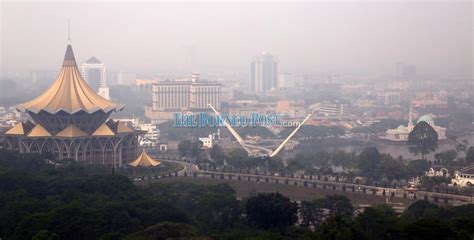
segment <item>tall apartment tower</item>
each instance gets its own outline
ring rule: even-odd
[[[110,99],[108,86],[107,79],[107,74],[105,65],[99,60],[94,56],[82,64],[82,74],[85,80],[93,90],[106,99]]]
[[[250,86],[252,91],[259,92],[263,92],[268,91],[273,89],[277,89],[278,85],[278,59],[267,52],[263,52],[262,54],[255,56],[251,64],[250,81]]]
[[[401,62],[400,62],[396,64],[397,70],[397,77],[402,81],[410,81],[415,80],[417,71],[416,70],[416,65],[412,64],[408,64]]]

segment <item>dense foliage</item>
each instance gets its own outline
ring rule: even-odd
[[[434,129],[426,121],[422,121],[417,123],[409,135],[407,143],[408,143],[410,152],[416,155],[421,154],[423,160],[425,159],[425,155],[430,153],[436,150],[438,146],[438,135]]]
[[[98,171],[95,167],[83,166],[72,163],[57,165],[48,164],[50,155],[21,155],[16,153],[0,150],[0,238],[5,239],[165,239],[173,238],[190,239],[431,239],[472,239],[474,235],[474,205],[445,208],[423,201],[416,202],[399,216],[390,206],[384,205],[370,207],[357,214],[352,203],[347,197],[334,195],[311,201],[304,201],[299,204],[278,193],[260,193],[241,200],[236,199],[234,190],[227,185],[212,185],[208,186],[180,183],[159,183],[141,187],[137,186],[124,176],[111,175],[109,171]]]

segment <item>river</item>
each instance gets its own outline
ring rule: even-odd
[[[315,144],[311,145],[311,151],[335,151],[342,150],[348,152],[354,152],[359,153],[366,147],[370,146],[374,146],[378,148],[381,153],[386,153],[391,155],[395,158],[401,156],[406,159],[416,159],[420,157],[420,156],[415,157],[412,153],[409,152],[408,145],[405,143],[394,143],[382,140],[370,141],[345,141],[334,143],[334,139],[328,140],[322,140]],[[438,143],[438,149],[434,152],[426,156],[428,160],[434,160],[434,155],[438,152],[446,150],[455,148],[457,144],[463,140],[468,140],[468,146],[474,146],[474,133],[471,133],[457,139],[457,141],[449,140],[443,140]],[[299,151],[297,150],[293,151],[286,151],[284,158],[291,157],[295,155]],[[459,153],[460,157],[464,157],[464,153]]]

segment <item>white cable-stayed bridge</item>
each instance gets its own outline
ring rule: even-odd
[[[304,124],[311,116],[309,113],[302,122],[289,134],[287,138],[283,140],[277,148],[273,150],[264,147],[251,144],[246,142],[232,126],[228,123],[226,119],[222,117],[218,111],[209,103],[209,106],[219,118],[221,118],[224,125],[226,127],[236,140],[249,155],[255,157],[274,157],[279,154],[284,147],[288,142],[299,130]]]

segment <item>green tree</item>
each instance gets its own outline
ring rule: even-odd
[[[369,177],[373,177],[373,174],[376,167],[380,162],[381,156],[377,148],[375,147],[366,147],[360,154],[358,158],[358,162],[357,165],[362,174]]]
[[[186,157],[190,156],[192,147],[192,141],[190,140],[182,140],[178,145],[178,150],[181,157]]]
[[[32,237],[32,240],[59,240],[59,236],[55,233],[48,230],[42,230],[40,231]]]
[[[467,151],[466,153],[465,160],[468,164],[473,164],[474,162],[474,146],[470,146]]]
[[[435,158],[441,165],[446,166],[451,166],[454,162],[454,161],[457,157],[457,153],[455,149],[451,149],[449,150],[445,150],[441,152],[435,154]]]
[[[322,223],[320,227],[316,229],[316,234],[315,232],[316,238],[314,239],[323,240],[349,240],[358,239],[355,234],[353,228],[349,222],[345,219],[339,216],[333,216],[328,219]]]
[[[375,205],[377,206],[370,207],[364,210],[364,212],[358,215],[355,220],[355,223],[357,227],[364,236],[364,239],[372,240],[385,239],[399,239],[401,230],[398,223],[397,215],[391,206],[387,205]]]
[[[329,210],[329,214],[333,216],[338,216],[349,219],[353,217],[354,209],[350,199],[348,197],[341,195],[328,195],[324,200],[324,204],[325,208]]]
[[[420,185],[425,188],[432,188],[438,186],[439,186],[442,184],[448,184],[451,182],[451,178],[442,176],[436,176],[430,177],[426,176],[422,176],[420,179]]]
[[[191,157],[197,160],[200,160],[202,157],[203,150],[202,149],[203,143],[201,141],[197,140],[198,141],[194,141],[191,143],[191,147],[190,152],[189,151]]]
[[[215,144],[210,151],[210,156],[213,161],[217,163],[222,163],[225,157],[225,154],[221,146],[216,144]]]
[[[462,143],[458,143],[460,144],[457,144],[455,148],[457,152],[466,152],[467,148],[467,145]]]
[[[380,179],[385,178],[390,181],[394,180],[395,179],[404,179],[408,178],[408,173],[407,168],[399,161],[394,159],[389,155],[385,154],[381,154],[381,159],[378,165],[374,166],[374,171],[373,178],[376,179]]]
[[[229,151],[227,161],[228,159],[228,163],[234,166],[240,167],[245,165],[249,160],[248,153],[244,150],[240,148],[234,148]]]
[[[297,213],[298,207],[296,203],[292,202],[286,197],[279,193],[259,193],[257,196],[247,199],[245,206],[248,219],[250,223],[259,228],[267,229],[282,228],[293,225],[297,222]]]
[[[196,239],[199,235],[197,230],[193,226],[186,224],[180,223],[166,222],[162,222],[146,228],[146,229],[141,230],[129,235],[124,238],[126,240],[134,240],[138,239],[143,240],[168,239],[187,239],[195,237]]]
[[[421,121],[415,125],[414,129],[410,133],[408,139],[409,151],[415,155],[421,154],[423,160],[425,159],[425,155],[431,153],[437,149],[438,135],[434,129],[429,124],[424,121]]]
[[[432,219],[424,219],[415,222],[405,227],[403,239],[415,240],[434,239],[457,239],[455,233],[449,225],[438,220]]]
[[[323,199],[317,199],[319,200],[307,201],[302,201],[300,207],[300,213],[302,220],[302,225],[305,227],[315,226],[320,224],[322,221],[324,217],[324,207],[325,207]]]
[[[403,222],[410,223],[418,220],[431,218],[435,218],[439,215],[440,209],[437,205],[424,200],[419,200],[412,204],[405,210],[401,216],[402,223]]]
[[[412,177],[419,176],[421,175],[430,168],[430,164],[428,161],[419,159],[420,160],[413,160],[409,162],[408,162],[407,166],[408,174]]]

